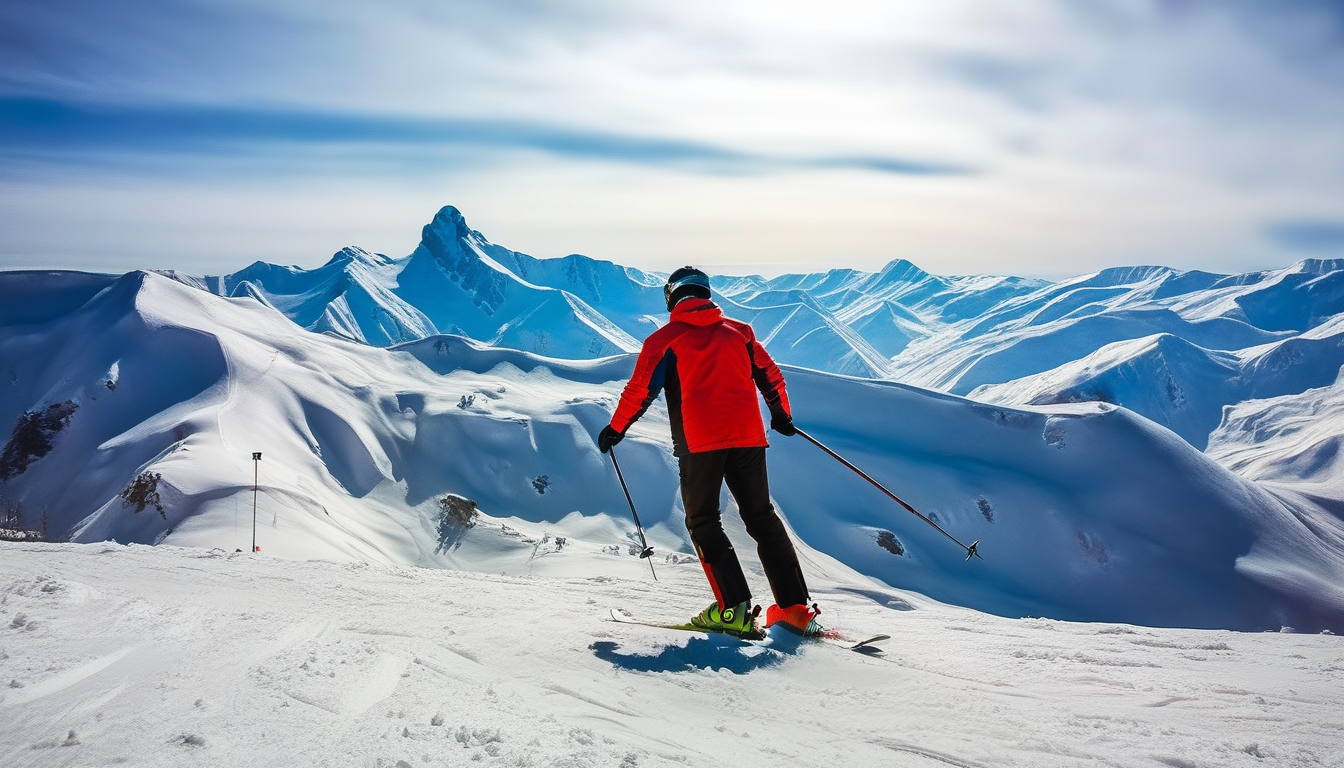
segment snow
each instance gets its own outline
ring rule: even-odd
[[[59,539],[247,549],[254,471],[258,474],[258,517],[272,526],[262,537],[263,552],[278,556],[444,567],[485,567],[495,558],[525,554],[546,535],[623,551],[633,534],[627,506],[608,461],[593,444],[633,366],[633,355],[567,362],[442,335],[386,349],[302,330],[273,308],[249,298],[222,298],[152,273],[131,273],[67,316],[0,334],[1,373],[10,381],[0,418],[14,424],[23,413],[63,407],[48,452],[34,458],[4,486],[4,496],[34,515],[47,509],[49,530]],[[785,368],[797,423],[865,469],[966,543],[979,538],[985,561],[966,564],[950,543],[801,439],[774,438],[769,460],[775,503],[821,570],[848,569],[945,601],[1001,615],[1232,629],[1344,629],[1344,521],[1317,498],[1261,485],[1228,470],[1164,429],[1121,408],[1091,403],[1009,408],[882,381]],[[621,459],[650,540],[659,552],[690,556],[665,410],[659,402],[620,445]],[[438,503],[447,493],[472,499],[486,519],[519,535],[472,538],[452,549]]]
[[[1197,448],[1204,448],[1208,435],[1220,422],[1223,404],[1244,399],[1247,380],[1241,377],[1240,361],[1234,354],[1205,349],[1166,332],[1107,344],[1088,355],[1047,371],[997,384],[980,385],[969,394],[973,399],[1004,404],[1022,403],[1041,404],[1094,401],[1121,404],[1172,430]]]
[[[901,259],[878,271],[713,279],[728,314],[748,320],[784,368],[796,422],[965,542],[979,540],[984,560],[965,563],[954,545],[804,440],[771,434],[771,486],[827,625],[855,634],[891,633],[884,655],[863,655],[777,636],[757,646],[606,621],[616,605],[651,619],[682,621],[711,599],[685,530],[664,404],[657,402],[616,449],[656,557],[641,561],[627,502],[593,436],[608,420],[642,337],[663,322],[660,276],[577,255],[540,260],[491,243],[448,206],[425,228],[417,251],[395,259],[350,246],[315,271],[258,263],[230,276],[0,272],[0,429],[14,424],[0,454],[0,516],[7,538],[74,544],[0,543],[0,764],[441,765],[716,765],[737,760],[795,765],[1344,765],[1340,710],[1344,623],[1344,261],[1305,261],[1284,269],[1235,276],[1128,266],[1057,283],[1009,277],[932,275]],[[724,521],[755,586],[765,581],[728,497]]]
[[[1248,400],[1300,393],[1332,382],[1344,360],[1338,323],[1344,311],[1344,260],[1306,260],[1282,269],[1236,275],[1178,271],[1162,266],[1117,267],[1059,282],[990,275],[937,276],[899,258],[875,273],[846,269],[765,279],[757,276],[712,278],[719,300],[733,316],[751,322],[768,350],[781,363],[844,375],[889,379],[1009,405],[1096,400],[1122,405],[1176,432],[1202,450],[1226,408]],[[665,321],[660,293],[663,276],[577,255],[541,260],[495,244],[469,226],[461,212],[447,205],[423,228],[420,246],[404,258],[391,258],[349,246],[316,271],[258,263],[230,276],[200,278],[172,273],[179,281],[225,296],[249,296],[272,305],[305,328],[383,347],[448,334],[561,359],[591,359],[638,349],[639,340]]]
[[[536,560],[546,573],[480,573],[396,566],[287,560],[210,550],[101,544],[0,544],[0,763],[9,766],[87,765],[314,766],[719,766],[725,762],[780,765],[1129,766],[1338,766],[1344,763],[1338,713],[1344,705],[1344,645],[1334,636],[1135,627],[993,617],[871,584],[824,582],[817,587],[831,623],[854,633],[891,633],[885,653],[871,656],[775,636],[764,645],[614,623],[605,618],[610,606],[622,606],[642,616],[681,618],[705,596],[698,564],[661,565],[657,584],[644,571],[612,572],[601,552],[569,548]]]
[[[1278,487],[1287,486],[1311,496],[1315,502],[1340,515],[1344,512],[1344,468],[1341,464],[1341,433],[1339,426],[1344,420],[1344,374],[1342,370],[1341,377],[1331,384],[1294,395],[1247,401],[1229,409],[1221,425],[1210,439],[1209,455],[1247,477]]]
[[[1298,394],[1333,383],[1344,363],[1344,312],[1297,336],[1231,353],[1202,348],[1175,335],[1165,333],[1107,344],[1084,357],[1040,373],[1005,382],[979,386],[969,394],[974,399],[1005,404],[1098,401],[1123,405],[1174,431],[1197,448],[1204,449],[1210,434],[1221,424],[1225,406],[1288,394]]]

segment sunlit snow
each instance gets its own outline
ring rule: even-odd
[[[803,765],[1340,765],[1344,614],[1344,377],[1344,263],[1310,260],[1279,271],[1230,276],[1125,267],[1058,283],[988,276],[940,277],[898,260],[881,271],[714,279],[726,311],[751,322],[785,372],[797,424],[862,467],[962,541],[979,540],[984,561],[965,562],[956,546],[804,440],[772,434],[769,458],[774,500],[794,535],[825,624],[856,635],[892,634],[882,653],[865,655],[776,636],[761,645],[610,622],[614,606],[657,620],[682,621],[712,599],[684,529],[664,406],[657,402],[616,449],[656,556],[642,561],[627,501],[593,437],[608,420],[642,337],[663,322],[660,276],[577,256],[542,261],[490,243],[449,206],[425,228],[420,248],[400,259],[348,247],[317,271],[257,263],[237,274],[0,272],[0,530],[0,603],[0,764],[433,765],[712,765],[742,761]],[[764,603],[770,596],[728,497],[726,522]]]

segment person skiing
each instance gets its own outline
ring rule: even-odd
[[[688,530],[716,600],[690,622],[711,631],[750,636],[758,633],[750,588],[732,544],[723,530],[719,500],[724,481],[735,499],[746,530],[753,539],[776,603],[766,611],[766,628],[778,623],[803,635],[820,634],[816,605],[809,606],[808,590],[794,548],[783,523],[770,502],[765,452],[768,445],[757,399],[758,389],[771,412],[771,428],[784,436],[796,435],[782,373],[756,338],[751,325],[728,318],[712,300],[708,275],[689,265],[670,274],[663,291],[671,321],[645,339],[632,377],[625,387],[610,423],[601,430],[596,441],[602,454],[621,441],[632,423],[640,418],[660,392],[665,393]]]

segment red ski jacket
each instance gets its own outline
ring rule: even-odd
[[[784,380],[777,366],[757,340],[751,325],[725,317],[721,309],[709,299],[689,298],[678,303],[671,313],[670,322],[645,339],[632,377],[624,389],[610,427],[623,434],[646,410],[661,391],[665,392],[676,456],[739,447],[764,447],[768,445],[756,393],[759,389],[772,413],[790,414]]]

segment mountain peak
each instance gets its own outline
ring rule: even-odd
[[[899,282],[916,282],[930,276],[929,274],[911,262],[903,258],[894,260],[885,265],[878,274],[878,279],[880,283]]]
[[[324,266],[329,266],[333,264],[366,263],[376,265],[383,265],[390,264],[393,260],[382,254],[373,253],[357,246],[347,246],[334,254]]]
[[[472,231],[467,224],[463,215],[455,206],[447,205],[440,209],[431,222],[425,226],[422,236],[427,238],[431,232],[437,232],[445,239],[455,239],[465,237]]]

